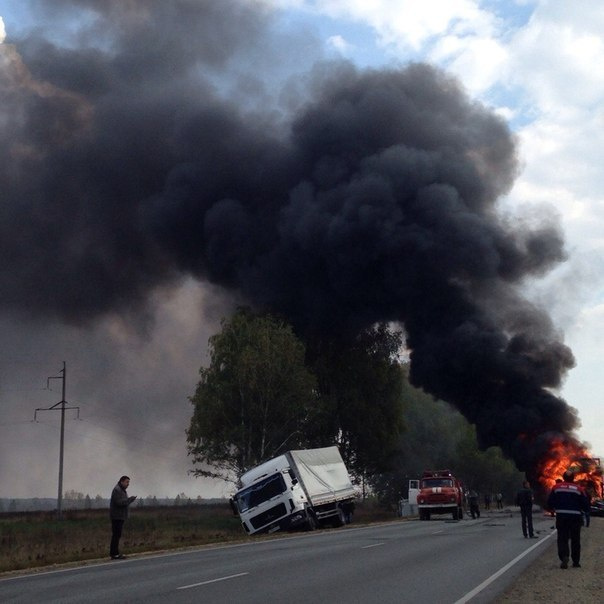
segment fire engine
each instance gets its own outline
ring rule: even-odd
[[[463,515],[463,508],[465,499],[463,486],[461,482],[455,478],[450,470],[439,470],[435,471],[425,470],[420,481],[420,490],[417,496],[418,511],[420,520],[429,520],[432,514],[442,514],[451,513],[454,520],[462,519]]]

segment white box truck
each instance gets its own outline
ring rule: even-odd
[[[289,451],[250,470],[240,477],[242,488],[231,498],[244,528],[248,534],[264,533],[301,528],[312,530],[320,525],[342,526],[346,521],[346,513],[354,501],[355,491],[337,446],[323,448]]]

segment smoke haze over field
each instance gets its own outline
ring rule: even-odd
[[[83,395],[101,402],[104,383],[123,400],[102,403],[119,416],[110,425],[128,430],[143,416],[149,421],[152,441],[165,426],[182,425],[181,451],[188,415],[186,396],[192,393],[208,336],[237,300],[285,314],[304,335],[352,333],[379,320],[403,323],[411,352],[411,377],[415,385],[454,404],[475,424],[482,445],[499,445],[522,465],[533,462],[524,444],[553,432],[570,433],[578,426],[574,411],[553,393],[574,361],[547,316],[518,294],[526,279],[541,275],[565,258],[561,230],[544,216],[539,222],[502,219],[497,213],[496,200],[509,191],[517,172],[516,141],[501,118],[468,97],[455,80],[434,67],[418,63],[399,69],[361,70],[346,62],[321,62],[295,80],[282,80],[286,69],[272,53],[283,40],[272,28],[271,13],[259,3],[63,0],[36,3],[49,28],[7,38],[0,48],[0,254],[0,307],[8,318],[18,316],[18,327],[6,318],[5,348],[25,337],[36,343],[42,325],[67,325],[58,340],[78,359]],[[171,306],[166,301],[171,290],[188,299],[197,302]],[[145,332],[149,337],[152,360],[146,358]],[[136,377],[127,374],[136,357]]]

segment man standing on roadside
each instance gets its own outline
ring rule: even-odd
[[[518,490],[515,501],[516,505],[520,507],[522,532],[525,538],[535,538],[533,527],[532,511],[533,507],[533,494],[529,482],[525,480],[521,489]]]
[[[569,539],[570,541],[570,556],[573,562],[573,567],[580,567],[580,555],[581,551],[580,538],[580,532],[583,521],[583,515],[585,515],[585,525],[589,527],[590,515],[590,501],[584,489],[580,486],[574,483],[574,473],[568,469],[563,476],[563,481],[555,485],[550,493],[547,503],[547,508],[555,512],[556,520],[558,555],[561,562],[560,568],[567,569],[569,560]]]
[[[470,512],[473,520],[480,517],[479,499],[478,494],[475,490],[471,490],[469,494],[469,502]]]
[[[110,555],[111,559],[123,559],[126,557],[119,553],[119,543],[122,533],[124,523],[128,516],[128,508],[132,502],[136,499],[136,496],[128,496],[126,490],[131,482],[129,476],[122,476],[114,488],[112,492],[110,503],[110,516],[112,527],[112,534],[110,546]]]

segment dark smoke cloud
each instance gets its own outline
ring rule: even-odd
[[[105,315],[143,307],[153,289],[189,275],[221,286],[254,304],[285,314],[306,335],[353,333],[378,321],[399,321],[407,332],[413,384],[455,405],[475,424],[482,446],[499,445],[523,467],[534,462],[534,442],[551,433],[571,434],[578,422],[572,409],[552,393],[574,361],[546,315],[518,294],[527,278],[540,275],[565,258],[561,233],[549,221],[530,228],[500,219],[495,202],[509,190],[517,172],[516,143],[505,123],[488,109],[468,98],[455,80],[429,65],[414,64],[400,70],[359,70],[348,64],[320,64],[303,78],[299,98],[265,104],[271,72],[249,76],[254,57],[269,69],[263,32],[268,31],[271,14],[237,2],[102,2],[66,1],[41,3],[57,19],[78,9],[84,24],[65,46],[37,34],[3,45],[0,75],[0,252],[5,260],[0,273],[0,306],[80,324]]]

